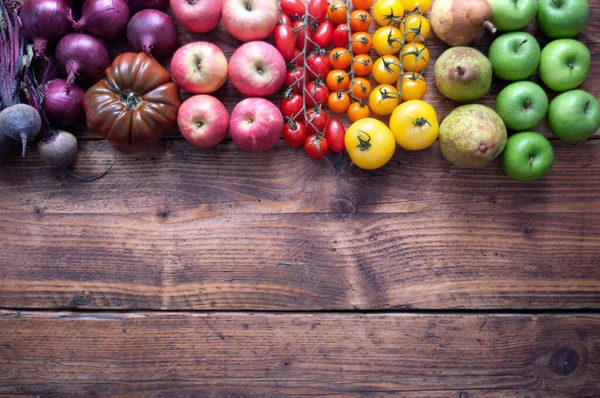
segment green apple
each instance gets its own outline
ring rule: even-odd
[[[505,31],[513,31],[522,29],[532,21],[538,11],[538,7],[537,0],[488,0],[488,1],[492,8],[492,15],[491,22],[496,26],[498,30]]]
[[[590,16],[590,12],[589,5],[587,0],[539,0],[537,19],[537,23],[542,32],[547,36],[553,38],[563,38],[572,37],[583,31],[589,20]]]
[[[496,111],[500,116],[504,122],[507,128],[517,131],[522,131],[530,129],[539,123],[545,116],[548,109],[548,97],[542,88],[536,84],[528,81],[522,81],[513,83],[504,88],[498,95],[496,101]]]
[[[539,68],[539,76],[546,86],[553,90],[560,92],[570,90],[575,88],[582,84],[588,75],[591,63],[591,56],[590,52],[586,46],[580,42],[572,39],[560,39],[551,42],[545,46],[541,53]]]
[[[512,81],[523,80],[531,76],[536,70],[540,60],[541,52],[540,47],[536,39],[530,34],[523,32],[513,32],[504,34],[495,39],[489,50],[488,57],[492,64],[494,74],[501,79]]]
[[[532,132],[522,132],[513,135],[508,138],[502,159],[503,167],[505,173],[512,178],[516,180],[527,181],[538,180],[544,177],[552,167],[554,159],[554,152],[551,144],[546,138],[538,133]]]
[[[548,120],[550,128],[554,135],[564,140],[571,141],[583,141],[595,134],[600,127],[600,103],[590,94],[581,90],[573,90],[561,94],[552,100],[549,106],[548,113]]]

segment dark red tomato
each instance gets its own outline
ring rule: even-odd
[[[320,23],[324,21],[327,15],[328,1],[326,0],[310,0],[308,5],[308,9],[309,15],[316,19]]]
[[[317,28],[313,34],[313,40],[322,50],[328,47],[332,41],[335,28],[333,23],[330,21],[323,21]]]
[[[286,92],[280,103],[280,107],[282,115],[288,118],[298,120],[302,120],[303,112],[303,99],[301,95],[292,91],[288,92]]]
[[[315,108],[307,111],[305,125],[309,134],[324,133],[328,121],[328,117],[325,111],[319,108]]]
[[[281,54],[285,61],[289,62],[294,58],[294,54],[296,49],[295,44],[295,39],[291,27],[286,25],[277,25],[274,30],[274,39],[276,47]]]
[[[283,11],[289,16],[293,18],[299,18],[305,16],[305,6],[302,0],[281,0],[280,6]]]
[[[326,129],[326,137],[331,151],[336,152],[342,152],[345,148],[345,129],[342,123],[337,119],[334,118],[329,120]]]
[[[348,25],[344,23],[339,25],[335,28],[333,35],[333,46],[336,47],[347,47],[349,41],[348,30]]]
[[[285,87],[292,87],[292,90],[296,93],[302,93],[304,70],[300,67],[296,67],[295,69],[287,71],[285,79]]]
[[[306,35],[308,34],[308,38],[312,39],[313,37],[312,27],[309,25],[305,25],[303,20],[300,20],[293,23],[293,31],[296,38],[296,48],[300,50],[304,49]],[[310,40],[306,40],[306,51],[310,50],[312,43]]]
[[[326,138],[322,136],[318,137],[314,134],[307,137],[304,143],[304,149],[307,155],[313,159],[319,160],[325,157],[327,153],[328,149],[328,143]]]
[[[304,55],[301,51],[296,48],[294,54],[294,58],[296,66],[300,67],[304,67]]]
[[[327,87],[323,82],[317,81],[312,81],[306,85],[306,104],[307,108],[311,108],[318,104],[318,105],[323,106],[327,103],[329,95],[329,91]]]
[[[331,64],[328,56],[316,54],[312,54],[307,58],[306,63],[308,73],[308,77],[312,80],[319,78],[325,79],[327,75],[331,69]]]
[[[284,13],[281,13],[278,18],[277,20],[277,24],[280,25],[286,25],[292,27],[293,22],[290,16]]]
[[[307,137],[306,127],[303,123],[299,121],[289,120],[284,126],[282,134],[284,141],[290,146],[295,148],[303,145]]]

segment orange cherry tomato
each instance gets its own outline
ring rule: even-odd
[[[354,56],[354,70],[355,76],[363,77],[368,75],[371,71],[373,67],[373,61],[371,57],[367,54],[358,54]]]
[[[364,10],[358,9],[353,11],[350,15],[350,25],[351,31],[356,32],[368,31],[371,22],[371,18],[369,13]]]
[[[372,5],[374,1],[375,0],[352,0],[353,7],[356,9],[364,10],[368,10]]]
[[[354,83],[352,87],[352,94],[354,98],[359,99],[363,99],[363,100],[368,98],[371,92],[372,88],[370,82],[364,78],[359,77],[354,79]]]
[[[346,71],[338,69],[334,69],[327,74],[326,80],[326,84],[329,90],[333,92],[334,91],[346,90],[349,86],[350,82],[350,76]]]
[[[333,1],[328,7],[327,16],[330,21],[337,25],[347,22],[347,18],[346,7],[345,1]]]
[[[347,111],[347,115],[349,120],[353,123],[361,119],[368,118],[371,112],[369,106],[365,103],[361,101],[361,102],[356,101],[351,104],[350,105]]]
[[[351,100],[349,94],[345,92],[341,91],[333,92],[329,95],[328,101],[328,105],[331,112],[338,114],[346,112],[350,106]]]
[[[427,84],[424,78],[420,75],[410,72],[404,74],[402,81],[399,80],[397,84],[399,92],[400,90],[400,83],[402,82],[401,89],[401,95],[403,101],[415,100],[422,100],[427,92]]]
[[[339,47],[331,50],[329,54],[329,58],[331,66],[335,69],[346,69],[350,67],[351,63],[351,56],[350,52],[347,48]]]
[[[430,58],[429,50],[421,43],[410,43],[405,45],[403,63],[404,71],[411,72],[420,72],[426,68],[429,62]]]
[[[369,33],[365,32],[357,32],[352,34],[351,38],[352,44],[352,50],[354,54],[367,54],[371,49],[373,44],[372,37]]]

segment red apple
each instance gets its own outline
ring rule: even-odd
[[[228,31],[237,39],[245,42],[264,39],[269,36],[276,26],[278,15],[278,8],[276,0],[226,0],[223,6],[222,15],[223,23]]]
[[[227,60],[221,49],[212,43],[206,42],[192,42],[178,49],[175,53],[171,61],[171,72],[175,80],[179,86],[190,93],[199,94],[204,94],[211,93],[219,89],[227,80],[228,66]]]
[[[284,123],[283,117],[277,106],[265,99],[261,98],[246,98],[235,106],[232,112],[229,128],[230,135],[233,141],[241,148],[247,151],[254,152],[259,152],[268,150],[274,147],[281,135]]]
[[[202,33],[207,32],[215,28],[220,21],[224,0],[170,0],[170,4],[174,17],[181,26],[195,33]]]
[[[229,69],[229,74],[230,80],[234,87],[243,94],[250,97],[263,97],[271,95],[278,91],[284,83],[286,72],[286,62],[275,47],[265,42],[259,41],[253,41],[245,44],[239,47],[233,54],[230,60]]]
[[[183,102],[179,108],[177,121],[181,132],[185,139],[193,145],[201,147],[211,147],[216,145],[226,137],[229,124],[229,115],[224,105],[215,97],[208,95],[196,95]]]

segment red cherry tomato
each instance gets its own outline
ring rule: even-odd
[[[328,143],[326,138],[322,136],[318,137],[314,134],[307,136],[304,145],[304,149],[307,155],[313,159],[319,160],[325,157],[327,153],[328,149]]]
[[[325,84],[321,81],[313,81],[308,83],[306,87],[306,106],[310,108],[314,107],[316,105],[324,106],[328,101],[329,91]]]
[[[344,23],[337,26],[334,31],[332,41],[333,39],[333,47],[347,47],[349,41],[348,30],[348,25]]]
[[[327,48],[330,44],[333,38],[334,30],[334,24],[330,21],[323,21],[317,28],[313,34],[313,41],[322,49]]]
[[[299,67],[304,67],[304,55],[301,51],[296,48],[294,52],[294,63]]]
[[[273,31],[274,37],[275,45],[285,61],[289,62],[294,58],[294,54],[296,49],[295,44],[295,39],[291,27],[286,25],[277,25]]]
[[[277,24],[280,25],[286,25],[292,27],[293,23],[293,22],[290,16],[284,13],[281,13],[278,18],[277,20]]]
[[[303,99],[301,95],[292,91],[286,91],[280,103],[280,107],[282,115],[290,119],[301,120],[303,115]]]
[[[306,62],[308,77],[312,80],[319,78],[325,79],[327,75],[331,69],[331,64],[328,56],[316,54],[312,54],[307,58]]]
[[[308,7],[308,12],[310,16],[314,18],[320,23],[324,21],[327,15],[328,0],[310,0]]]
[[[303,123],[299,121],[289,120],[284,126],[282,134],[284,140],[289,146],[294,147],[299,147],[303,145],[307,137],[306,127]]]
[[[303,20],[300,20],[293,23],[293,31],[295,35],[296,39],[296,48],[300,50],[304,50],[305,37],[308,33],[308,38],[312,39],[313,37],[312,27],[309,25],[307,25],[305,30],[304,24],[305,25]],[[306,51],[310,50],[312,43],[310,40],[306,40]]]
[[[319,108],[315,108],[308,111],[307,110],[305,123],[307,130],[308,134],[324,133],[328,120],[326,112]]]
[[[345,129],[343,125],[339,120],[334,118],[335,119],[330,119],[326,127],[326,135],[327,141],[329,145],[329,149],[334,152],[342,152],[345,148]]]
[[[295,69],[287,71],[285,79],[285,87],[292,87],[292,90],[296,93],[302,93],[303,81],[304,72],[303,68],[297,66]]]
[[[305,6],[302,0],[281,0],[280,6],[283,11],[289,16],[293,18],[302,18],[305,14]]]

